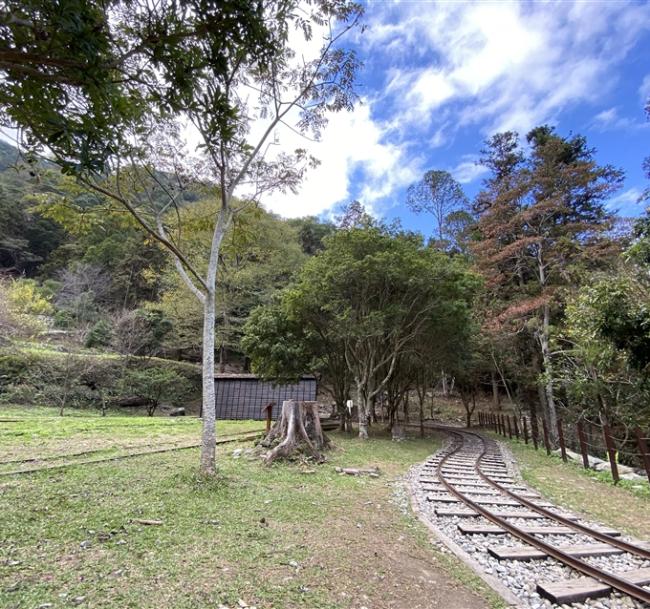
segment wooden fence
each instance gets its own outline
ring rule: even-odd
[[[494,412],[479,412],[478,417],[479,425],[511,439],[523,440],[527,444],[532,443],[535,449],[544,448],[549,456],[552,450],[557,447],[564,462],[568,461],[567,450],[572,450],[581,455],[583,467],[590,470],[590,456],[602,458],[609,461],[613,481],[617,484],[620,479],[620,458],[633,468],[644,469],[650,484],[650,454],[648,447],[650,440],[649,434],[644,434],[641,429],[637,428],[625,438],[614,437],[610,426],[581,419],[571,425],[558,418],[555,433],[551,433],[545,420],[527,416],[523,417]]]

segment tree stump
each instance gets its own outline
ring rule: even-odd
[[[330,441],[323,432],[320,422],[320,416],[317,402],[300,402],[289,400],[283,402],[279,417],[261,444],[272,449],[266,455],[264,459],[266,463],[270,464],[278,458],[286,458],[299,450],[303,450],[320,462],[325,461],[321,452],[330,446]]]

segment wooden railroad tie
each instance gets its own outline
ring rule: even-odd
[[[589,598],[595,598],[605,596],[612,592],[612,588],[608,585],[600,582],[593,578],[585,576],[576,579],[559,582],[542,582],[537,585],[537,592],[557,605],[581,602]],[[646,567],[623,572],[616,573],[617,577],[622,577],[631,583],[641,586],[650,585],[650,568]]]
[[[531,546],[521,547],[507,547],[493,546],[488,548],[488,552],[493,556],[499,560],[509,560],[524,561],[548,558],[546,553]],[[625,551],[605,543],[599,543],[597,544],[573,545],[558,546],[557,549],[574,557],[603,556],[621,554]]]

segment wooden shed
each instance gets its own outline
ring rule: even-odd
[[[216,411],[216,419],[248,419],[261,420],[266,418],[266,413],[262,413],[262,408],[271,402],[275,402],[278,407],[273,408],[272,417],[276,418],[283,401],[292,399],[298,401],[315,401],[317,393],[317,382],[314,376],[303,376],[297,384],[285,385],[278,385],[259,379],[255,374],[235,373],[219,373],[215,377]]]

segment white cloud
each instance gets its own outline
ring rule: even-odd
[[[639,89],[639,93],[641,100],[644,105],[647,103],[650,98],[650,74],[645,76]]]
[[[452,131],[463,125],[479,123],[484,133],[505,129],[524,131],[541,122],[552,122],[563,109],[578,102],[593,102],[617,83],[612,68],[623,59],[642,33],[650,27],[650,5],[630,2],[604,3],[567,2],[557,3],[488,3],[414,2],[395,5],[371,4],[368,14],[377,23],[369,28],[367,44],[369,52],[383,54],[383,49],[401,47],[403,55],[424,58],[401,69],[398,80],[393,76],[386,93],[393,93],[396,83],[406,88],[406,98],[410,103],[400,114],[402,133],[406,134],[414,124],[435,126],[442,111],[450,107],[457,120],[448,121]],[[392,106],[398,112],[401,99]]]
[[[451,167],[452,174],[463,184],[475,182],[487,171],[467,155],[436,160],[436,150],[450,149],[460,128],[475,129],[474,146],[489,133],[510,128],[522,132],[542,122],[557,123],[563,111],[578,104],[594,105],[616,87],[619,64],[650,25],[650,5],[632,2],[588,3],[579,1],[555,3],[503,2],[370,2],[366,11],[367,33],[358,37],[361,58],[372,64],[372,71],[359,75],[367,94],[364,104],[352,112],[333,115],[319,142],[306,141],[284,127],[278,136],[284,150],[306,147],[322,164],[308,173],[298,195],[278,193],[268,194],[263,202],[269,208],[285,216],[317,214],[356,198],[374,210],[385,208],[393,196],[431,167]],[[633,121],[620,116],[617,106],[598,111],[591,126],[603,129],[637,128]],[[650,73],[641,85],[640,94],[650,93]],[[300,49],[300,54],[314,54],[314,42]],[[632,205],[630,191],[625,199],[618,196],[616,204]]]
[[[285,129],[280,136],[284,148],[303,146],[321,162],[318,167],[308,172],[297,194],[276,192],[265,196],[262,203],[268,208],[284,216],[293,217],[317,214],[331,209],[339,203],[357,198],[370,207],[379,199],[390,195],[395,190],[415,180],[417,169],[406,160],[403,147],[383,141],[384,128],[371,117],[370,103],[359,104],[351,113],[343,112],[333,115],[319,142],[305,141],[295,134]],[[362,185],[351,195],[350,186],[355,170],[363,177]]]
[[[613,107],[599,113],[594,117],[594,121],[596,125],[604,129],[613,125],[616,125],[620,120],[617,108]]]
[[[488,173],[489,169],[482,165],[478,164],[478,159],[475,157],[465,157],[465,160],[461,161],[451,172],[453,176],[460,184],[467,184],[473,182]]]
[[[594,117],[593,126],[601,131],[622,130],[643,130],[650,127],[650,123],[637,121],[620,115],[617,107],[612,107],[599,113]]]
[[[622,215],[637,216],[641,208],[639,200],[642,194],[642,193],[638,188],[630,188],[607,202],[607,207],[613,212],[618,212]]]

